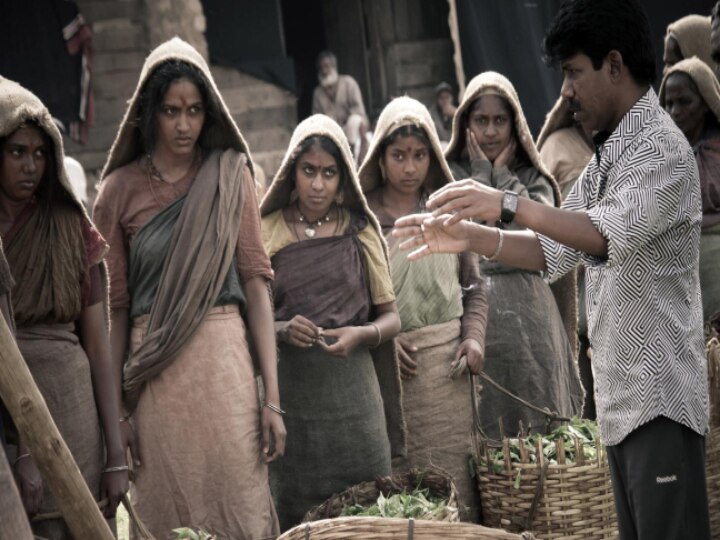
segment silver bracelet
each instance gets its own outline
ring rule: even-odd
[[[498,232],[499,237],[498,238],[498,242],[497,246],[495,250],[491,256],[486,258],[487,261],[496,261],[501,252],[503,246],[504,238],[504,234],[502,229],[496,228]]]
[[[12,464],[13,469],[14,468],[20,460],[31,457],[29,453],[24,453],[16,457]]]
[[[129,471],[129,466],[127,465],[121,465],[123,466],[107,467],[103,470],[103,474],[108,473],[118,472],[125,471]]]
[[[262,404],[264,406],[280,415],[282,415],[286,414],[286,411],[285,411],[278,406],[266,401],[263,401]]]
[[[374,345],[370,345],[369,348],[376,348],[381,344],[382,340],[382,338],[380,330],[378,326],[373,322],[369,322],[365,324],[367,325],[365,326],[371,326],[375,329],[377,336],[377,341]]]

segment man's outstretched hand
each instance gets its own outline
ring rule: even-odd
[[[471,224],[465,221],[450,223],[451,215],[441,215],[434,218],[432,214],[425,213],[406,216],[397,220],[392,235],[404,239],[399,246],[402,250],[413,250],[407,257],[413,261],[434,253],[460,253],[469,249],[469,228]]]

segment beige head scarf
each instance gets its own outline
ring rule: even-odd
[[[688,15],[668,25],[667,30],[667,36],[672,36],[678,44],[681,53],[684,59],[696,56],[712,69],[714,66],[712,59],[710,43],[711,25],[711,20],[710,16],[693,15]]]
[[[689,76],[693,81],[697,87],[700,94],[705,103],[712,112],[716,118],[720,121],[720,84],[711,69],[697,57],[691,57],[683,60],[673,65],[663,78],[660,89],[659,98],[661,105],[665,106],[665,89],[669,76],[675,73],[683,73]]]
[[[25,275],[14,276],[24,285],[21,289],[16,288],[13,293],[13,301],[16,311],[15,315],[19,324],[37,322],[38,317],[42,318],[49,315],[59,319],[53,322],[69,322],[79,315],[80,305],[80,290],[77,286],[77,273],[85,266],[100,265],[105,295],[105,306],[108,306],[106,271],[103,260],[107,247],[92,223],[83,205],[73,190],[64,166],[64,153],[62,137],[47,108],[35,95],[17,83],[0,77],[0,137],[8,137],[19,127],[29,121],[34,122],[52,142],[54,164],[56,168],[54,176],[64,193],[59,199],[69,203],[54,205],[52,215],[35,213],[31,218],[33,228],[24,227],[13,244],[7,248],[7,258],[25,270]],[[75,216],[78,215],[95,234],[89,252],[85,251],[85,245]],[[51,231],[44,238],[34,238],[28,245],[23,235],[34,235],[39,231]]]
[[[334,142],[340,150],[348,175],[347,183],[343,188],[343,206],[353,211],[364,214],[369,218],[371,224],[377,231],[382,240],[383,236],[379,223],[369,207],[361,189],[359,180],[354,165],[354,161],[347,138],[342,129],[334,120],[325,115],[315,114],[301,122],[294,131],[286,154],[267,192],[260,205],[261,216],[264,216],[291,204],[291,194],[294,187],[289,174],[295,162],[300,144],[305,140],[314,136],[325,136]],[[387,256],[387,246],[385,250]]]
[[[537,140],[536,146],[539,152],[547,139],[552,133],[562,129],[573,126],[572,114],[570,111],[568,101],[560,96],[553,107],[548,113]]]
[[[460,161],[462,152],[466,145],[464,124],[464,120],[475,100],[483,95],[497,95],[504,98],[510,105],[514,112],[515,120],[515,132],[519,144],[524,150],[533,166],[552,183],[555,194],[556,206],[561,199],[560,192],[556,182],[543,163],[537,150],[516,92],[511,82],[505,77],[497,72],[487,71],[473,78],[468,85],[461,102],[454,115],[451,140],[445,151],[445,156],[448,161]]]
[[[122,121],[118,133],[110,151],[109,156],[101,175],[102,180],[114,170],[128,164],[144,154],[141,135],[137,123],[140,107],[140,95],[149,77],[159,65],[167,61],[172,60],[184,61],[198,68],[206,78],[209,89],[218,99],[220,117],[212,128],[206,134],[209,146],[213,148],[231,148],[247,155],[247,164],[253,170],[253,166],[248,146],[233,119],[223,100],[205,60],[191,45],[177,37],[175,37],[154,49],[146,59],[141,72],[139,80]]]
[[[425,132],[431,144],[431,161],[425,186],[432,191],[440,188],[449,182],[453,181],[453,177],[444,157],[435,126],[426,107],[418,101],[409,97],[400,97],[391,101],[383,110],[378,120],[368,152],[358,174],[362,190],[366,193],[374,189],[382,184],[382,173],[380,167],[380,148],[383,141],[395,130],[402,126],[412,125],[422,128]]]
[[[0,137],[6,137],[10,135],[21,125],[30,120],[34,121],[52,141],[54,149],[54,158],[57,168],[57,178],[61,186],[68,193],[68,197],[90,224],[91,222],[83,205],[75,194],[63,165],[64,159],[64,150],[62,137],[48,110],[40,100],[31,92],[15,82],[0,76]]]

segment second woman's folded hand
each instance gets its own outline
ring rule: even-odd
[[[322,330],[322,339],[317,343],[324,351],[331,355],[343,358],[348,357],[356,347],[362,343],[364,334],[368,327],[348,326],[334,329]],[[326,339],[329,337],[333,339]]]

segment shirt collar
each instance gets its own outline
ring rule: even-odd
[[[607,158],[606,168],[617,159],[643,128],[648,120],[656,113],[659,107],[659,99],[651,86],[644,95],[628,110],[612,133],[604,132],[598,132],[593,138],[598,168],[602,166],[603,158]]]

